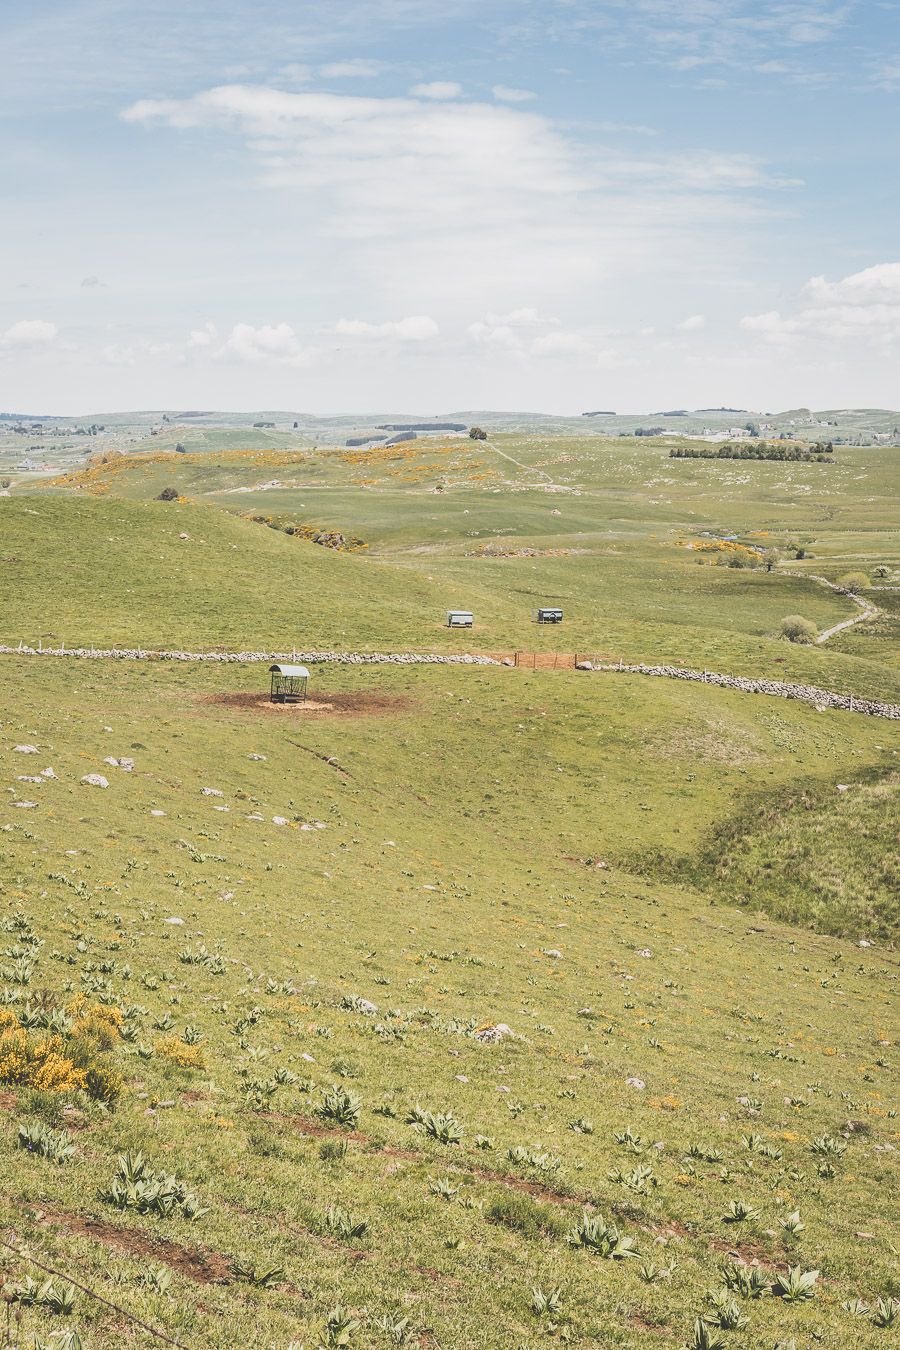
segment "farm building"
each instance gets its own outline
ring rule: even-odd
[[[271,677],[271,688],[270,693],[271,701],[281,703],[294,703],[306,700],[309,676],[309,671],[305,666],[285,663],[276,663],[269,668]]]
[[[554,624],[561,623],[563,619],[563,609],[556,607],[540,607],[535,612],[535,621],[540,624]]]
[[[472,611],[452,610],[447,612],[447,626],[451,628],[472,628],[474,620]]]

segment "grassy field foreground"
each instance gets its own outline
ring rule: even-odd
[[[699,862],[713,837],[805,783],[829,832],[832,801],[868,819],[874,782],[890,786],[897,744],[889,724],[700,687],[498,669],[315,670],[315,712],[275,711],[254,701],[266,678],[260,669],[129,667],[5,658],[2,725],[3,939],[0,1062],[7,1122],[0,1150],[3,1231],[33,1253],[193,1350],[414,1344],[463,1350],[485,1347],[693,1345],[749,1347],[885,1346],[897,1332],[875,1324],[896,1297],[896,952],[856,943],[873,919],[864,856],[849,850],[841,863],[855,898],[846,939],[812,934],[762,916],[752,878],[727,895]],[[153,1344],[148,1332],[82,1295],[53,1313],[53,1291],[23,1307],[27,1336],[76,1327],[86,1348]],[[9,1280],[39,1273],[10,1255]]]

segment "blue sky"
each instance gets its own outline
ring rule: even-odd
[[[829,407],[900,404],[900,0],[517,0],[254,0],[65,0],[35,0],[3,11],[0,143],[7,194],[0,232],[0,408],[64,412],[156,407],[289,408],[320,412],[512,408],[564,412],[596,407],[648,410],[674,406]]]

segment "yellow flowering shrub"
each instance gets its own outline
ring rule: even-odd
[[[82,1007],[73,1013],[72,1036],[96,1042],[100,1049],[110,1049],[115,1042],[120,1039],[123,1020],[123,1014],[119,1008],[85,1001]]]
[[[0,1082],[52,1092],[65,1092],[85,1087],[86,1073],[62,1053],[63,1042],[55,1036],[32,1040],[24,1029],[17,1027],[0,1032]]]
[[[188,1045],[175,1036],[169,1036],[158,1039],[155,1045],[155,1053],[184,1068],[200,1068],[204,1067],[203,1055],[199,1047]]]

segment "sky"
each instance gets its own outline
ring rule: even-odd
[[[255,0],[31,0],[0,11],[0,154],[5,192],[0,222],[0,410],[71,414],[158,408],[433,414],[480,408],[572,413],[593,409],[644,411],[726,405],[762,411],[900,405],[900,0]]]

